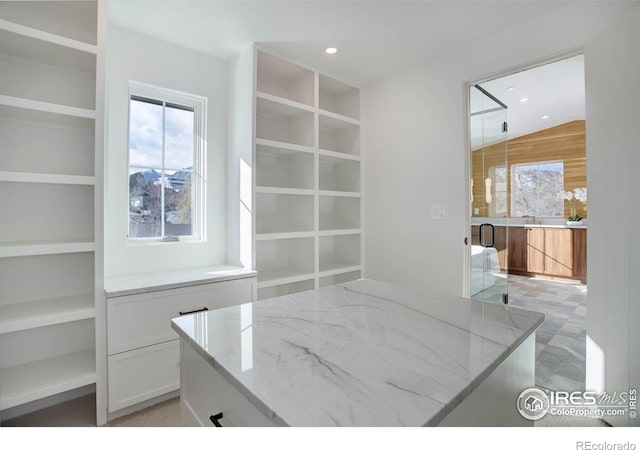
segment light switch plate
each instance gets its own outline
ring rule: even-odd
[[[444,220],[446,216],[446,212],[444,206],[437,204],[432,204],[431,207],[431,219],[434,220]]]

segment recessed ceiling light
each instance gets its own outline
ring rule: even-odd
[[[521,101],[519,102],[523,103],[528,101],[528,99],[529,98],[525,97],[519,100]]]
[[[325,52],[328,54],[333,54],[337,53],[337,48],[333,47],[329,47],[325,49]]]
[[[509,86],[511,87],[506,88],[506,92],[507,91],[509,92],[514,90],[515,88],[513,86]]]
[[[545,120],[549,118],[549,115],[544,115],[540,118],[544,120]]]

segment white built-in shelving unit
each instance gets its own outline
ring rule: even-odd
[[[259,49],[256,53],[255,127],[254,144],[255,180],[255,253],[258,276],[258,300],[270,298],[361,278],[361,197],[360,98],[359,89]]]
[[[100,68],[103,60],[99,23],[104,19],[104,6],[98,1],[0,2],[0,63],[2,70],[0,95],[0,237],[0,417],[6,417],[8,410],[80,388],[89,388],[97,381],[96,360],[96,314],[102,274],[102,96]]]

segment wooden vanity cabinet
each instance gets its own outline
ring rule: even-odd
[[[509,273],[524,275],[542,275],[553,277],[576,279],[586,284],[586,229],[531,227],[509,227]]]

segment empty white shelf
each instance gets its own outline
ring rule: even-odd
[[[295,232],[273,233],[266,233],[256,234],[256,241],[274,240],[285,239],[301,238],[308,237],[314,237],[316,232],[310,231],[304,232]]]
[[[52,103],[5,95],[0,95],[0,105],[2,105],[51,113],[71,116],[91,119],[95,119],[96,115],[95,110],[87,109]]]
[[[307,280],[300,281],[259,288],[258,289],[258,300],[262,300],[296,293],[314,289],[314,279],[309,279]]]
[[[256,230],[257,234],[268,233],[300,232],[309,231],[313,231],[314,223],[314,198],[312,195],[260,193],[256,193]]]
[[[279,102],[268,100],[264,98],[257,97],[256,102],[256,137],[262,139],[268,139],[274,141],[312,147],[314,144],[314,113],[310,111]]]
[[[260,187],[270,187],[300,189],[314,189],[314,157],[313,153],[299,151],[286,148],[280,148],[276,146],[266,146],[257,144],[256,147],[256,185]]]
[[[320,189],[319,194],[324,196],[343,197],[359,198],[362,195],[358,192],[338,191],[325,190],[321,190]]]
[[[360,255],[361,251],[360,240],[360,235],[354,234],[352,235],[346,235],[324,236],[319,238],[319,272],[324,276],[350,271],[360,270]]]
[[[314,72],[301,66],[276,57],[262,51],[257,52],[257,91],[266,93],[312,106],[314,105]]]
[[[52,395],[91,384],[96,382],[95,353],[92,349],[62,355],[55,357],[10,367],[0,370],[0,411],[9,408]]]
[[[360,228],[360,198],[349,196],[321,195],[319,199],[319,222],[320,230],[340,230]]]
[[[315,276],[313,271],[308,271],[292,268],[288,268],[286,269],[271,269],[258,271],[258,288],[261,288],[273,286],[311,279]]]
[[[318,235],[322,237],[323,236],[329,236],[350,235],[354,235],[361,234],[361,229],[357,228],[353,228],[355,229],[343,229],[329,230],[319,231]]]
[[[327,276],[339,274],[347,272],[357,271],[361,269],[361,265],[355,265],[351,262],[347,261],[338,261],[340,260],[332,261],[320,261],[320,276]]]
[[[352,119],[358,119],[360,115],[360,98],[359,89],[319,73],[319,107],[323,110],[330,111],[337,115],[346,116]]]
[[[257,91],[256,94],[256,98],[261,99],[267,100],[274,103],[279,104],[283,106],[307,111],[312,112],[314,111],[313,107],[302,103],[278,96],[263,92]]]
[[[95,317],[95,308],[93,294],[81,295],[15,303],[0,306],[0,334],[23,330]]]
[[[344,272],[333,275],[325,275],[319,279],[319,287],[323,287],[347,282],[356,280],[361,278],[361,271],[359,270],[349,272]]]
[[[278,187],[256,186],[256,193],[271,194],[286,194],[307,195],[314,195],[314,191],[309,189],[284,188]]]
[[[362,159],[359,155],[345,153],[329,150],[323,149],[319,149],[318,151],[319,155],[323,156],[327,156],[335,158],[341,158],[346,160],[359,161]]]
[[[360,163],[357,161],[320,155],[319,158],[319,188],[327,194],[330,190],[337,193],[332,195],[350,195],[350,192],[359,196],[360,188]]]
[[[327,118],[328,126],[332,128],[342,128],[348,125],[356,126],[360,126],[360,121],[356,119],[329,111],[325,110],[320,110],[320,114],[324,117]]]
[[[0,244],[0,257],[30,256],[51,254],[74,253],[89,252],[95,250],[95,243],[87,241],[58,241],[44,242],[38,241],[28,242],[24,241],[20,242],[4,243]]]
[[[321,113],[319,116],[319,147],[322,149],[355,155],[359,155],[360,151],[360,133],[359,126],[352,121],[348,120],[343,120],[332,115],[326,115]]]
[[[291,150],[310,153],[314,153],[314,149],[312,147],[273,140],[264,138],[256,138],[255,141],[257,146],[275,147],[280,149]]]
[[[297,281],[314,277],[314,238],[297,238],[295,239],[268,240],[258,241],[256,247],[256,267],[258,274],[258,287],[263,287]]]
[[[0,25],[0,54],[37,64],[40,64],[83,73],[88,77],[95,78],[96,64],[96,55],[92,52],[86,52],[73,47],[62,46],[50,41],[40,40],[27,35],[19,34],[5,30]]]
[[[84,176],[66,175],[50,174],[32,173],[20,172],[0,171],[0,181],[9,182],[35,183],[54,184],[83,185],[95,185],[95,176]]]
[[[0,29],[9,32],[17,34],[48,43],[93,54],[97,54],[97,46],[58,35],[12,22],[0,19]]]

